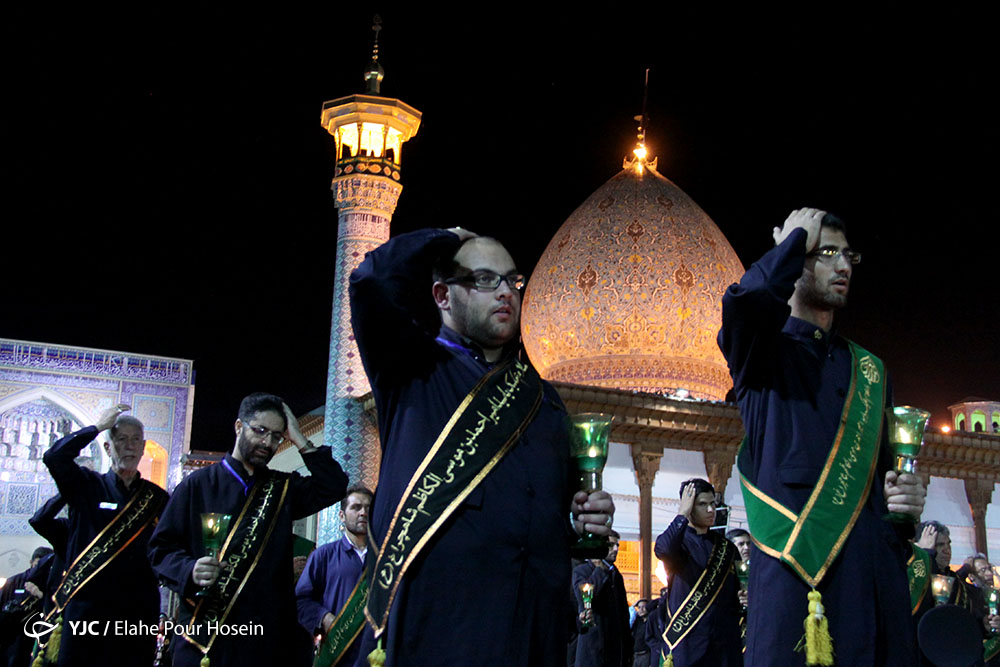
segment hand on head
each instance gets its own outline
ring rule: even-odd
[[[813,250],[818,243],[821,223],[826,212],[822,210],[813,208],[803,208],[791,212],[781,227],[773,227],[772,236],[776,245],[780,245],[795,229],[805,229],[807,234],[806,247],[807,253]]]

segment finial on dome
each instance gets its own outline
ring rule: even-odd
[[[378,62],[378,41],[379,33],[382,28],[382,21],[380,16],[376,14],[373,19],[373,24],[372,29],[375,33],[373,49],[372,60],[365,72],[364,76],[366,83],[366,93],[376,95],[380,95],[380,84],[384,76],[384,70]]]
[[[631,154],[635,156],[631,158],[626,156],[623,161],[623,168],[631,168],[641,175],[645,167],[655,171],[657,163],[657,157],[647,161],[648,150],[645,144],[645,135],[648,124],[647,104],[648,90],[649,68],[647,68],[645,73],[644,96],[642,110],[642,114],[634,117],[634,120],[638,122],[637,143]]]

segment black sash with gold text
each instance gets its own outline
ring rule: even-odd
[[[181,633],[183,637],[207,656],[218,634],[210,632],[203,639],[201,629],[223,626],[239,595],[252,575],[271,537],[287,495],[290,478],[272,475],[264,482],[254,486],[219,554],[219,560],[229,566],[221,572],[219,579],[211,586],[207,595],[199,599],[188,628]],[[189,631],[194,631],[202,641],[193,638]]]
[[[142,486],[108,524],[78,556],[68,569],[60,585],[52,597],[55,604],[50,616],[60,613],[74,596],[101,571],[105,568],[149,526],[155,524],[166,502],[166,494],[157,493],[158,487],[150,482],[140,479]]]
[[[687,596],[681,603],[677,610],[671,613],[668,607],[670,618],[662,636],[670,654],[678,646],[703,617],[714,602],[724,583],[733,570],[733,565],[738,553],[736,547],[716,531],[711,531],[710,534],[715,543],[704,570]],[[666,660],[667,656],[662,656],[661,660]]]
[[[365,615],[378,638],[385,628],[392,603],[403,576],[410,565],[440,527],[513,446],[537,412],[542,400],[542,382],[534,368],[515,358],[497,366],[484,376],[459,405],[412,477],[396,509],[374,565]]]

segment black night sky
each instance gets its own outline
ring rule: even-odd
[[[333,3],[312,10],[132,9],[126,12],[42,8],[7,10],[4,124],[6,210],[3,237],[3,337],[194,359],[196,378],[192,449],[229,449],[238,399],[256,389],[280,393],[300,414],[324,403],[337,217],[329,187],[334,167],[333,139],[318,125],[322,101],[364,91],[361,76],[370,56],[372,14],[381,13],[380,61],[387,71],[381,94],[399,98],[424,113],[419,134],[402,148],[403,195],[393,220],[393,234],[425,226],[463,226],[501,238],[528,273],[558,227],[587,196],[617,172],[634,143],[645,68],[650,67],[648,143],[661,171],[707,210],[747,266],[770,246],[770,229],[800,205],[828,208],[848,220],[851,244],[865,255],[852,280],[852,302],[840,320],[840,330],[884,358],[893,376],[896,401],[930,408],[939,427],[950,404],[968,396],[1000,399],[998,290],[1000,138],[994,23],[983,13],[954,7],[919,14],[903,4],[855,12],[832,8],[761,9],[760,4],[648,10],[623,6],[609,14],[482,5],[457,14]]]

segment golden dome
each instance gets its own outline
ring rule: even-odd
[[[715,340],[721,321],[721,298],[726,288],[741,277],[744,267],[720,230],[702,209],[676,185],[655,171],[655,162],[628,166],[591,195],[564,223],[547,246],[532,275],[524,297],[522,336],[530,359],[542,376],[549,380],[651,392],[684,388],[695,398],[722,400],[732,385],[726,364]]]

